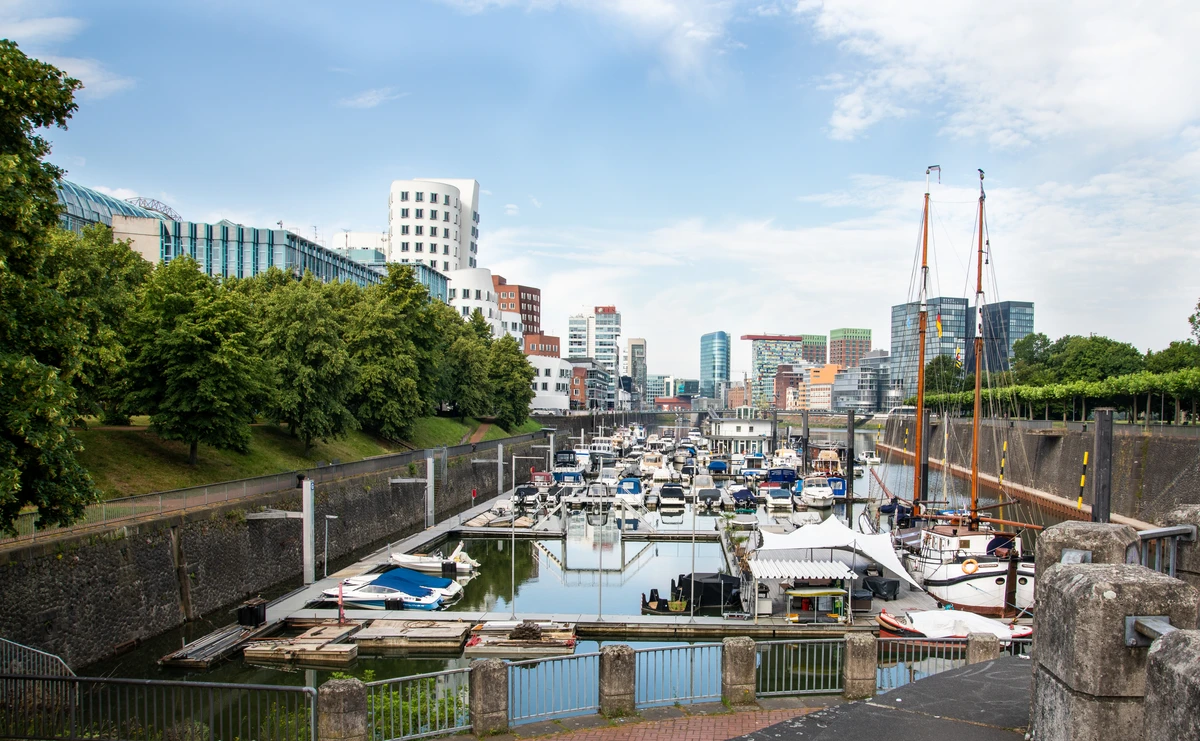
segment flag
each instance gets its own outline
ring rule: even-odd
[[[943,330],[941,317],[939,312],[936,316],[935,323],[938,337],[941,338],[943,334]]]
[[[956,349],[954,358],[956,367],[960,370],[963,366],[962,353],[962,348],[960,347]]]

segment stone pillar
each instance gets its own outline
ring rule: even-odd
[[[878,659],[877,638],[869,632],[852,632],[846,634],[843,661],[843,696],[849,700],[867,699],[875,696],[877,687],[876,683]]]
[[[635,653],[631,646],[621,644],[601,646],[599,661],[599,693],[600,713],[607,717],[622,717],[636,714],[635,699]]]
[[[1037,536],[1037,558],[1035,564],[1035,591],[1039,586],[1044,572],[1048,567],[1061,561],[1064,549],[1072,549],[1091,552],[1090,563],[1124,564],[1126,560],[1129,547],[1140,542],[1136,530],[1130,526],[1107,523],[1098,523],[1078,521],[1065,521],[1046,529]]]
[[[723,639],[722,654],[722,701],[731,706],[741,706],[754,704],[756,700],[756,666],[757,660],[755,643],[751,638],[744,636]]]
[[[357,679],[348,680],[330,680],[321,685],[318,690],[317,707],[317,737],[319,741],[365,741],[368,737],[367,708],[367,687]]]
[[[975,664],[998,659],[1000,655],[1000,644],[999,637],[991,633],[970,633],[967,637],[967,664]]]
[[[1189,583],[1195,587],[1200,588],[1200,539],[1192,542],[1180,541],[1177,555],[1176,570],[1177,577]],[[1179,506],[1170,511],[1160,519],[1159,524],[1163,526],[1183,525],[1187,524],[1200,526],[1200,505],[1193,504]]]
[[[1145,739],[1161,738],[1176,741],[1200,741],[1200,631],[1176,631],[1160,638],[1149,648],[1144,706],[1143,735]]]
[[[1127,616],[1164,616],[1179,628],[1193,628],[1197,625],[1200,593],[1188,584],[1138,565],[1052,564],[1044,569],[1039,586],[1038,606],[1033,623],[1038,643],[1034,658],[1034,690],[1031,709],[1031,734],[1039,741],[1088,741],[1113,738],[1135,741],[1143,739],[1143,700],[1146,690],[1147,648],[1127,648],[1125,637]]]
[[[469,682],[469,711],[473,734],[480,738],[490,735],[508,732],[509,709],[508,704],[509,695],[508,676],[508,668],[504,661],[495,658],[472,661]]]

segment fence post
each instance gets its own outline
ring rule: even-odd
[[[852,632],[845,635],[843,662],[843,696],[849,700],[867,699],[876,695],[876,684],[878,653],[876,637],[872,633],[862,632]]]
[[[756,699],[756,648],[753,639],[745,636],[723,638],[722,647],[722,700],[727,704],[733,706],[754,704]]]
[[[599,661],[599,695],[600,713],[606,717],[621,717],[636,714],[635,701],[636,663],[634,650],[630,646],[622,644],[601,646]]]
[[[507,664],[499,659],[486,659],[472,662],[469,678],[469,711],[473,734],[478,738],[494,734],[507,733],[509,726],[509,709],[508,704],[509,688]]]
[[[317,707],[317,741],[364,741],[368,740],[367,690],[365,685],[357,679],[330,680],[321,685],[318,690]]]
[[[1000,654],[999,636],[991,633],[969,633],[967,637],[967,654],[966,663],[970,665],[998,659]]]

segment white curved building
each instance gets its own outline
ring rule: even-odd
[[[467,268],[449,272],[447,276],[449,280],[449,304],[460,312],[464,319],[468,319],[477,308],[492,327],[494,336],[498,337],[504,334],[513,335],[524,350],[523,334],[524,326],[519,312],[502,311],[499,307],[498,297],[495,291],[490,270],[479,268]]]
[[[414,179],[392,181],[389,194],[388,260],[392,262],[410,262],[426,264],[444,273],[477,267],[479,223],[479,183],[472,179]]]
[[[531,410],[546,411],[565,415],[570,409],[570,392],[573,370],[571,362],[555,357],[531,355],[526,357],[535,370],[535,376],[532,385],[535,396],[530,406]]]

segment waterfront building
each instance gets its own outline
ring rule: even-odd
[[[68,181],[59,179],[56,184],[56,196],[62,208],[60,215],[60,223],[64,229],[79,232],[86,226],[98,223],[113,227],[113,216],[122,216],[140,218],[173,220],[179,215],[172,213],[163,213],[139,206]]]
[[[415,179],[392,181],[389,192],[388,221],[389,260],[403,262],[407,260],[425,263],[445,273],[478,267],[479,205],[479,182],[469,179]]]
[[[479,310],[483,318],[491,325],[494,338],[507,333],[516,338],[520,344],[524,345],[524,330],[522,321],[519,313],[501,310],[495,291],[491,271],[481,268],[468,268],[451,272],[447,276],[449,280],[449,303],[460,312],[465,320],[469,320],[475,310]]]
[[[574,375],[574,368],[570,362],[554,356],[528,355],[528,359],[535,371],[535,376],[532,382],[534,397],[530,404],[531,409],[549,411],[560,414],[571,409],[570,398],[571,386]]]
[[[831,407],[834,412],[843,413],[852,410],[859,414],[867,414],[878,410],[879,394],[879,369],[869,366],[858,366],[849,368],[842,368],[837,371],[831,390]]]
[[[702,335],[700,339],[700,396],[707,398],[718,398],[717,390],[720,383],[729,381],[730,363],[730,335],[723,331],[716,331]]]
[[[575,410],[603,409],[608,402],[611,388],[614,384],[613,375],[601,364],[592,358],[569,358],[568,361],[572,367],[570,398],[570,409]]]
[[[674,396],[685,398],[693,398],[701,395],[700,390],[701,381],[697,379],[671,378],[671,389]]]
[[[875,349],[864,355],[860,362],[860,367],[874,370],[876,377],[876,392],[875,409],[884,412],[903,404],[905,398],[903,390],[902,381],[892,371],[891,358],[888,351],[883,349]]]
[[[829,362],[827,350],[827,337],[823,334],[800,334],[803,344],[801,355],[802,359],[807,362],[816,365],[823,365]]]
[[[841,328],[831,330],[829,334],[829,362],[847,368],[858,366],[861,359],[867,352],[871,351],[871,330],[859,328]]]
[[[806,372],[815,366],[808,363],[791,363],[778,365],[773,384],[772,407],[778,409],[787,409],[788,390],[797,390],[796,403],[800,403],[800,399],[807,400]],[[792,407],[802,409],[808,406]]]
[[[805,384],[808,396],[807,401],[807,409],[821,411],[829,411],[833,409],[832,398],[832,391],[837,372],[842,369],[838,365],[825,364],[821,366],[810,366],[805,369]]]
[[[969,320],[969,306],[967,298],[947,297],[928,298],[926,345],[926,365],[939,355],[955,357],[965,362]],[[915,396],[917,389],[919,346],[919,302],[912,302],[892,306],[891,339],[891,371],[894,378],[898,378],[905,398]],[[936,328],[940,317],[941,331]]]
[[[967,357],[965,372],[974,374],[976,367],[974,341],[978,327],[982,327],[984,343],[984,369],[991,372],[1002,372],[1010,370],[1013,356],[1013,344],[1034,332],[1034,306],[1033,302],[1006,301],[983,305],[982,323],[977,320],[975,306],[970,307],[970,321],[968,327]]]
[[[799,335],[743,335],[740,339],[752,341],[752,353],[753,375],[749,405],[766,408],[774,402],[774,377],[779,365],[799,363],[804,361],[803,351],[804,337]]]
[[[750,406],[750,398],[752,389],[744,382],[736,382],[731,385],[728,391],[726,403],[726,408],[735,409],[741,407],[746,407]]]
[[[532,286],[509,284],[503,276],[493,275],[493,289],[496,294],[501,310],[515,312],[520,314],[520,318],[527,332],[538,333],[542,332],[541,321],[541,290]]]
[[[646,396],[645,398],[648,403],[659,397],[671,396],[673,392],[667,389],[667,381],[669,376],[657,374],[647,374],[646,379]]]
[[[616,404],[616,382],[620,369],[620,353],[621,315],[614,306],[596,306],[591,313],[574,315],[569,318],[568,337],[568,358],[590,358],[602,366],[608,374],[610,386],[604,408],[614,408]]]
[[[345,252],[355,250],[374,250],[383,254],[385,262],[392,261],[389,253],[390,247],[387,231],[351,231],[347,230],[335,234],[332,243],[332,248]]]
[[[542,333],[535,333],[527,331],[524,336],[524,349],[526,354],[531,356],[535,355],[540,356],[557,358],[561,357],[560,340],[558,336],[547,335]]]
[[[629,338],[626,344],[626,352],[623,361],[626,375],[630,376],[631,382],[629,391],[632,408],[637,409],[648,399],[653,399],[648,395],[647,376],[647,344],[645,338]]]
[[[740,406],[735,409],[735,416],[718,418],[712,421],[712,433],[708,436],[715,446],[716,453],[769,453],[773,436],[773,421],[769,419],[754,419],[753,410],[748,407]]]

